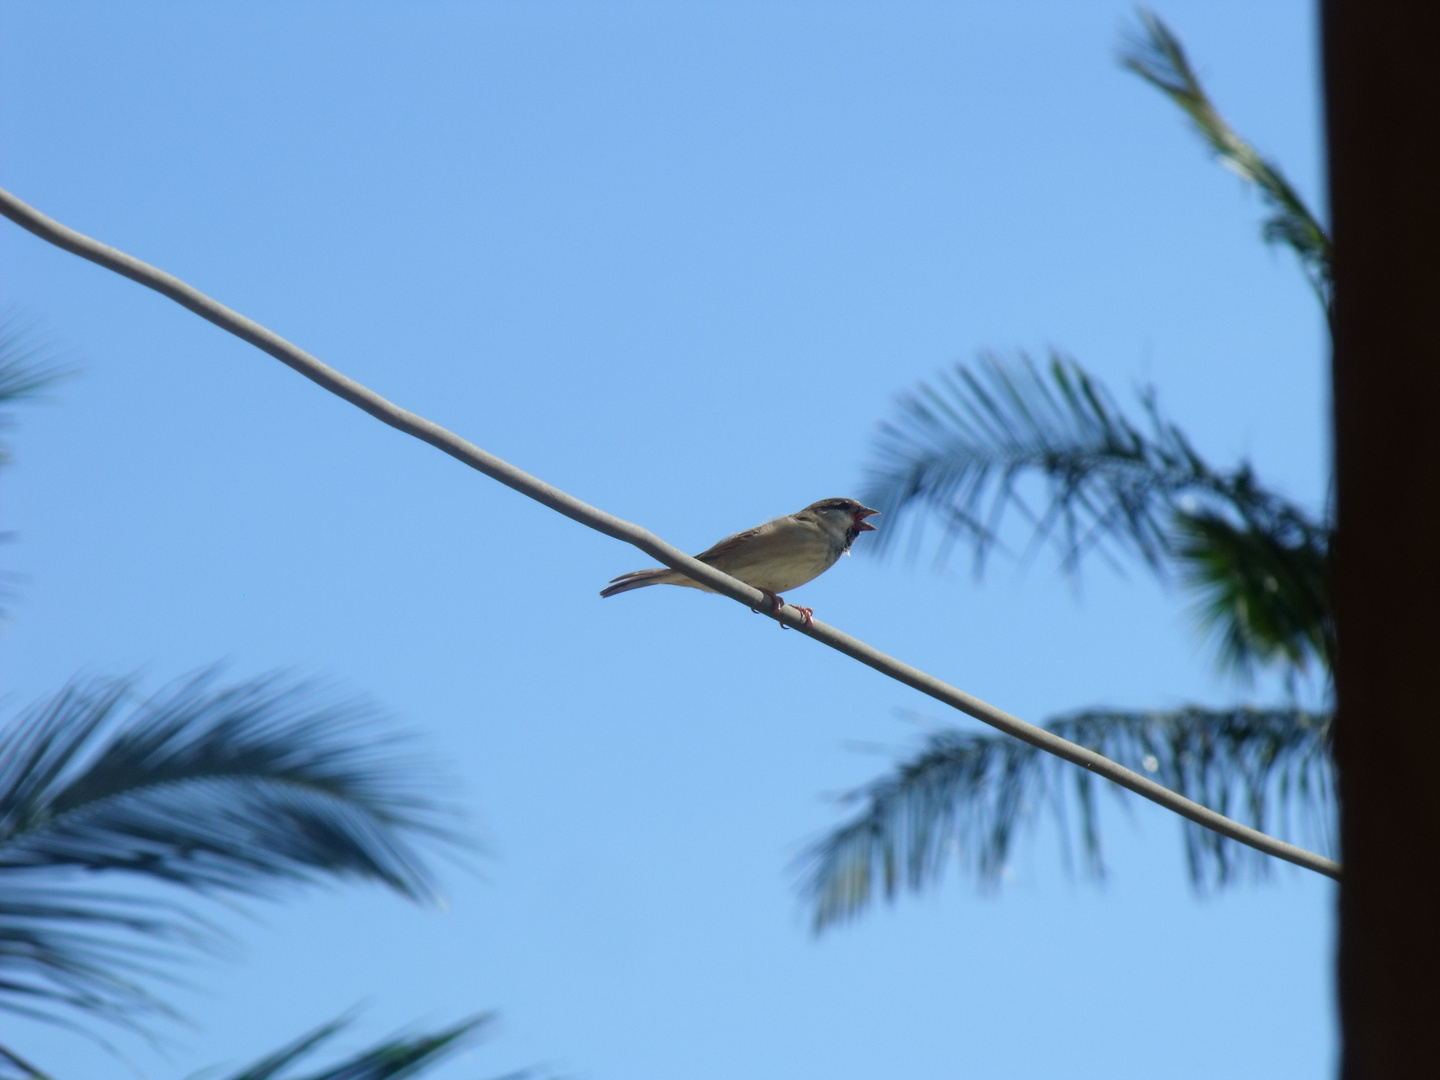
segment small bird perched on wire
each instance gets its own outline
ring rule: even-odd
[[[695,558],[764,592],[777,613],[785,602],[779,593],[804,585],[830,568],[843,555],[847,554],[859,534],[876,528],[864,520],[880,512],[849,498],[829,498],[814,503],[796,513],[772,520],[755,528],[726,537]],[[673,569],[661,567],[624,574],[614,579],[600,594],[603,598],[655,584],[669,584],[714,591]],[[808,625],[812,622],[813,608],[798,608]]]

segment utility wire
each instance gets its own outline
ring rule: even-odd
[[[770,603],[758,590],[695,559],[642,528],[581,501],[468,442],[443,427],[398,406],[332,368],[257,323],[228,308],[171,275],[56,222],[0,188],[0,213],[48,242],[153,289],[277,359],[314,382],[394,428],[422,440],[497,481],[586,526],[636,547],[665,565],[754,610],[769,614]],[[785,604],[772,618],[890,677],[1010,735],[1099,775],[1204,827],[1267,854],[1339,880],[1342,869],[1337,862],[1237,822],[1095,752],[1009,714],[820,621],[808,622],[796,608]]]

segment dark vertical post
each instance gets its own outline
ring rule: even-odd
[[[1339,903],[1339,1006],[1343,1027],[1343,1080],[1440,1076],[1440,4],[1430,0],[1322,0],[1324,61],[1336,290],[1333,370],[1338,520],[1334,585],[1339,644],[1337,744],[1344,872]]]

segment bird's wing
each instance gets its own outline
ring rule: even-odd
[[[741,545],[759,535],[764,526],[760,526],[726,537],[694,557],[699,560],[707,562],[731,552]]]

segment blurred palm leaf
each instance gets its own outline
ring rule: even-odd
[[[70,373],[54,360],[52,349],[37,337],[33,323],[15,308],[0,310],[0,405],[36,397],[50,385]],[[0,410],[0,427],[9,426],[13,419],[8,414]],[[8,459],[8,451],[0,446],[0,464]]]
[[[1088,553],[1137,558],[1162,575],[1175,571],[1198,596],[1197,615],[1218,641],[1221,666],[1242,675],[1260,666],[1279,670],[1291,684],[1316,664],[1328,680],[1334,641],[1328,589],[1329,526],[1260,484],[1248,462],[1223,470],[1208,463],[1179,428],[1162,416],[1153,390],[1140,393],[1143,421],[1129,418],[1102,385],[1072,360],[1053,354],[1044,368],[1023,355],[1015,362],[988,355],[903,398],[898,421],[883,426],[865,498],[889,514],[888,543],[906,529],[917,543],[929,518],[938,519],[949,544],[971,545],[978,573],[1012,513],[1030,530],[1030,546],[1053,543],[1067,572],[1075,573]],[[1008,737],[942,732],[917,756],[855,795],[867,809],[812,851],[808,887],[819,926],[860,911],[876,890],[891,898],[902,886],[918,890],[937,878],[952,849],[961,864],[992,885],[1006,862],[1015,830],[1037,806],[1050,805],[1063,821],[1072,800],[1087,868],[1101,871],[1093,778]],[[1156,774],[1159,781],[1225,814],[1238,801],[1262,829],[1272,803],[1315,824],[1332,810],[1324,720],[1301,710],[1188,710],[1172,713],[1089,711],[1052,721],[1051,729],[1121,762]],[[1233,844],[1187,824],[1185,848],[1193,881],[1223,884],[1235,878]]]
[[[0,1045],[0,1080],[52,1080],[52,1078],[30,1062]]]
[[[1305,274],[1328,313],[1333,300],[1332,243],[1327,232],[1277,166],[1263,157],[1225,122],[1200,83],[1178,39],[1159,17],[1145,9],[1139,10],[1140,30],[1128,38],[1120,54],[1121,64],[1167,95],[1189,115],[1199,133],[1222,164],[1246,181],[1255,185],[1272,212],[1261,229],[1265,241],[1289,246],[1299,258]]]
[[[54,360],[53,350],[37,337],[32,322],[13,307],[0,311],[0,429],[9,428],[13,422],[12,416],[4,407],[10,403],[36,398],[50,385],[70,373]],[[6,603],[14,598],[16,574],[0,569],[0,616],[6,615]],[[10,455],[8,447],[0,441],[0,465],[7,463]],[[0,532],[0,542],[11,540],[13,536],[8,532]]]
[[[433,1034],[414,1036],[399,1036],[383,1042],[322,1070],[299,1077],[291,1070],[294,1066],[340,1032],[347,1024],[343,1019],[320,1027],[273,1054],[232,1075],[228,1080],[396,1080],[415,1075],[435,1065],[480,1033],[493,1019],[484,1014]],[[519,1080],[528,1073],[515,1073],[505,1080]]]
[[[58,1024],[93,1036],[95,1032],[70,1014],[102,1018],[140,1028],[139,1020],[146,1015],[175,1017],[175,1012],[146,988],[146,981],[167,979],[167,963],[182,958],[181,946],[208,950],[219,943],[219,936],[190,911],[149,898],[81,888],[73,881],[33,884],[11,873],[3,881],[0,903],[0,1009],[13,1014]]]
[[[862,807],[853,819],[815,844],[803,858],[803,886],[817,930],[857,915],[878,898],[893,900],[904,888],[915,892],[937,882],[951,862],[976,874],[983,885],[995,885],[1008,865],[1018,833],[1048,808],[1058,825],[1068,855],[1078,845],[1086,872],[1099,877],[1105,873],[1096,794],[1101,785],[1121,797],[1124,790],[1029,745],[1003,735],[947,730],[930,735],[923,750],[844,800]],[[1099,752],[1225,814],[1239,817],[1262,830],[1295,833],[1324,848],[1331,846],[1328,811],[1334,801],[1328,755],[1329,716],[1296,709],[1210,709],[1191,707],[1171,712],[1088,710],[1051,720],[1046,729]],[[1261,874],[1269,867],[1267,859],[1210,831],[1183,822],[1189,873],[1197,884],[1225,885],[1246,866]]]
[[[961,364],[899,399],[900,418],[881,425],[875,464],[868,469],[866,492],[892,523],[876,541],[881,552],[899,540],[898,521],[918,533],[922,527],[911,512],[920,508],[936,516],[949,537],[973,543],[977,571],[981,569],[1008,511],[1016,512],[1034,528],[1036,541],[1057,541],[1066,570],[1076,570],[1084,554],[1107,544],[1158,567],[1171,552],[1167,531],[1168,515],[1183,495],[1254,504],[1263,500],[1246,466],[1227,475],[1209,468],[1177,427],[1162,420],[1151,395],[1144,397],[1148,432],[1124,415],[1106,389],[1072,360],[1053,352],[1043,369],[1023,353],[1014,362],[986,353],[974,367]],[[1032,508],[1034,490],[1021,485],[1036,478],[1043,480],[1045,509]]]
[[[890,525],[876,543],[881,552],[907,530],[917,543],[929,518],[938,521],[945,535],[942,553],[958,541],[970,544],[979,573],[1009,514],[1017,514],[1032,532],[1031,544],[1055,543],[1065,570],[1075,573],[1086,553],[1137,557],[1158,572],[1173,563],[1207,600],[1199,612],[1221,640],[1221,663],[1243,673],[1258,664],[1284,664],[1303,671],[1310,656],[1327,660],[1328,594],[1324,582],[1330,535],[1326,525],[1260,484],[1248,463],[1222,470],[1207,463],[1180,429],[1161,415],[1153,390],[1141,392],[1143,424],[1127,417],[1104,386],[1071,359],[1053,353],[1043,368],[1023,354],[1014,362],[987,353],[976,366],[961,365],[900,399],[898,420],[881,425],[875,464],[868,470],[865,499],[885,512]]]
[[[1280,667],[1291,680],[1310,669],[1312,660],[1328,675],[1331,669],[1334,633],[1328,593],[1328,543],[1318,529],[1262,529],[1249,524],[1236,524],[1215,513],[1176,514],[1177,554],[1187,584],[1202,598],[1196,612],[1219,639],[1221,665],[1245,674],[1257,665]]]
[[[464,842],[445,825],[450,812],[434,798],[428,773],[397,737],[380,731],[374,711],[358,702],[324,703],[313,688],[269,678],[219,688],[208,672],[142,699],[124,679],[77,682],[29,710],[0,737],[0,1009],[67,1024],[76,1013],[137,1026],[142,1015],[167,1010],[142,984],[175,958],[176,947],[212,944],[217,936],[193,911],[144,896],[82,887],[76,877],[127,871],[122,877],[178,885],[203,894],[265,895],[288,883],[348,876],[376,881],[414,900],[433,898],[432,877],[416,841]]]

